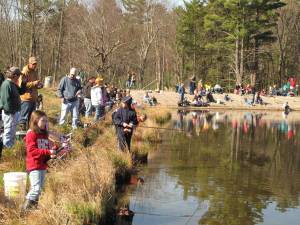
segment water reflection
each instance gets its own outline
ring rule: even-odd
[[[300,123],[280,114],[253,113],[213,112],[199,111],[195,112],[179,111],[174,114],[172,126],[186,132],[175,132],[167,134],[164,145],[147,167],[144,172],[146,182],[144,186],[132,192],[131,203],[134,210],[140,212],[136,217],[133,224],[210,224],[219,225],[285,224],[299,224],[298,219],[300,215],[299,201],[300,185],[300,166],[299,135]]]

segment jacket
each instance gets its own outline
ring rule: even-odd
[[[79,90],[81,90],[81,86],[80,81],[74,78],[75,79],[70,79],[70,78],[66,76],[62,78],[59,84],[58,91],[58,97],[63,98],[68,101],[75,101],[77,100],[77,96],[76,95]]]
[[[48,166],[47,167],[47,162],[50,158],[50,153],[51,145],[47,135],[45,134],[38,134],[30,130],[27,133],[25,138],[26,142],[26,170],[29,172],[35,170],[46,170]]]
[[[105,105],[107,101],[107,94],[105,88],[100,86],[95,86],[91,88],[91,99],[92,105],[96,106],[100,105],[101,106],[105,106]]]
[[[23,77],[27,78],[26,79],[26,92],[22,95],[20,96],[22,101],[29,101],[36,102],[38,97],[38,85],[35,85],[34,82],[38,80],[38,74],[37,70],[31,70],[27,67],[29,66],[27,65],[23,68],[22,73],[22,74],[19,79],[19,86],[21,85]]]
[[[0,90],[0,108],[4,110],[6,114],[13,114],[21,110],[21,103],[20,94],[21,94],[25,93],[26,89],[26,83],[22,82],[20,87],[17,86],[13,81],[6,79],[2,84]]]
[[[85,98],[91,99],[91,89],[93,84],[89,82],[84,86],[83,91],[83,93]]]

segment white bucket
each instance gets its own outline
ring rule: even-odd
[[[47,76],[46,78],[45,76],[44,87],[46,88],[50,88],[52,84],[52,76]]]
[[[3,177],[4,183],[5,196],[8,198],[24,198],[26,192],[27,174],[28,173],[22,172],[11,172],[7,173],[4,173],[4,179]]]

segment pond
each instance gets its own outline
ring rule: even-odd
[[[275,225],[287,224],[292,225],[300,224],[300,209],[299,204],[300,182],[300,121],[297,121],[298,115],[285,116],[280,113],[270,114],[266,113],[230,112],[179,111],[173,113],[172,122],[167,126],[175,130],[164,134],[164,140],[158,150],[153,152],[147,165],[141,170],[140,175],[144,178],[145,183],[132,188],[129,194],[130,207],[135,213],[133,220],[133,225],[194,225],[198,224],[229,225],[250,225],[254,224]]]

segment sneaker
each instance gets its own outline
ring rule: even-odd
[[[24,211],[24,212],[29,210],[36,209],[37,209],[38,201],[37,201],[26,199],[22,207],[22,211]]]

